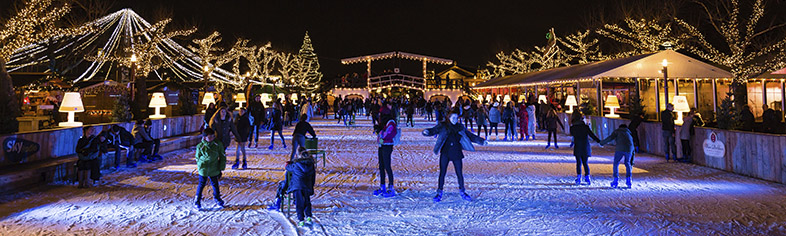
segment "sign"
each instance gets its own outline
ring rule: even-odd
[[[717,136],[715,132],[711,132],[710,137],[703,142],[703,151],[704,149],[705,156],[721,158],[725,156],[725,145],[717,139]]]
[[[34,142],[22,139],[16,138],[6,138],[3,142],[3,149],[5,156],[6,162],[12,162],[17,163],[25,161],[27,157],[36,153],[40,150],[40,145]]]

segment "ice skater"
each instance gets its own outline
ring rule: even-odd
[[[379,146],[378,151],[378,158],[380,174],[380,189],[373,191],[374,196],[393,197],[397,194],[394,189],[394,178],[391,163],[391,155],[393,150],[394,138],[399,135],[397,125],[393,116],[388,113],[381,116],[382,124],[386,124],[378,130],[377,129]],[[386,189],[385,181],[386,175],[389,180]]]
[[[312,139],[316,138],[315,132],[312,126],[308,122],[308,118],[307,114],[302,114],[293,132],[292,137],[292,149],[291,153],[290,160],[294,160],[298,147],[305,147],[306,133],[310,134]]]
[[[274,147],[275,139],[275,133],[278,132],[280,138],[284,149],[286,146],[282,132],[283,128],[282,106],[281,105],[280,100],[277,100],[274,105],[274,108],[271,113],[271,123],[270,127],[271,133],[271,145],[267,148],[271,151]]]
[[[462,169],[463,150],[473,151],[475,150],[472,142],[483,145],[488,144],[486,140],[472,133],[467,131],[466,127],[458,123],[458,114],[454,113],[449,113],[447,122],[443,122],[431,128],[427,129],[421,133],[425,136],[439,135],[433,150],[435,154],[440,154],[440,168],[437,195],[433,198],[434,202],[440,202],[443,195],[444,180],[449,162],[453,162],[454,167],[457,177],[461,195],[464,200],[471,201],[472,199],[465,191]]]
[[[294,195],[298,220],[298,226],[302,226],[313,223],[312,214],[311,197],[314,193],[315,175],[314,160],[303,146],[298,149],[300,157],[292,161],[287,162],[286,170],[291,173],[291,177],[287,192]]]
[[[240,153],[242,152],[243,159],[242,160],[242,169],[247,169],[247,164],[246,151],[245,144],[249,136],[254,136],[249,133],[253,131],[252,125],[249,118],[249,112],[247,112],[245,108],[240,108],[238,117],[235,120],[233,125],[234,125],[237,132],[236,140],[237,144],[236,153],[236,158],[235,162],[232,166],[232,169],[238,169],[240,165]]]
[[[614,140],[616,144],[613,167],[613,180],[611,184],[611,188],[617,188],[619,175],[618,166],[621,160],[622,160],[626,168],[626,183],[628,188],[632,187],[632,170],[630,162],[630,158],[634,149],[632,136],[626,124],[621,124],[618,129],[614,130],[611,135],[600,142],[601,146]]]
[[[591,147],[588,139],[591,138],[600,144],[600,139],[592,132],[588,125],[584,124],[582,112],[575,111],[571,117],[570,133],[573,137],[573,151],[576,161],[576,170],[577,176],[575,181],[576,185],[581,185],[581,168],[584,167],[584,180],[587,185],[591,184],[590,172],[588,164],[588,159],[591,155]]]
[[[224,201],[221,200],[219,188],[219,179],[221,176],[221,171],[225,170],[226,160],[225,150],[222,143],[216,140],[215,131],[211,128],[206,128],[203,132],[203,139],[197,146],[196,155],[195,159],[196,159],[199,178],[198,185],[196,191],[195,204],[196,208],[201,210],[201,202],[203,190],[208,179],[209,179],[213,190],[213,196],[218,206],[222,208],[224,207]]]
[[[548,149],[550,146],[552,135],[554,138],[555,149],[559,149],[556,131],[557,131],[557,125],[563,130],[564,130],[564,126],[557,115],[555,109],[551,109],[547,111],[547,113],[545,122],[546,129],[548,133],[547,145],[545,149]]]

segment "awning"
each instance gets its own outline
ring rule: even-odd
[[[724,70],[671,50],[665,50],[659,52],[584,64],[555,68],[547,70],[496,78],[477,85],[472,89],[497,88],[519,86],[528,86],[555,83],[572,82],[602,78],[662,78],[662,63],[664,59],[668,61],[668,78],[732,78],[732,74]]]
[[[755,77],[755,78],[766,79],[786,79],[786,68],[784,68],[779,70],[771,72],[768,72]]]

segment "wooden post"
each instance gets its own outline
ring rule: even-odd
[[[714,78],[712,80],[712,89],[713,95],[712,93],[713,101],[713,108],[714,116],[717,117],[717,80],[718,79]]]
[[[674,82],[675,92],[675,96],[679,96],[679,78],[675,77]]]
[[[782,115],[786,113],[786,80],[785,82],[782,78],[781,81],[781,109]],[[781,118],[786,120],[786,116],[785,116]]]
[[[694,106],[698,111],[698,84],[696,79],[694,77],[693,81],[693,85],[694,101]]]
[[[766,84],[766,79],[763,79],[761,83],[762,95],[762,104],[766,105],[768,104],[767,101]]]
[[[660,95],[659,79],[656,78],[655,84],[656,104],[656,117],[659,122],[660,120]]]
[[[599,116],[603,117],[604,114],[603,109],[602,89],[602,79],[597,79],[597,96],[598,112]]]

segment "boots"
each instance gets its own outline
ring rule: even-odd
[[[393,187],[394,186],[390,185],[387,190],[387,191],[382,194],[383,197],[387,198],[394,197],[396,196],[396,192]]]
[[[245,169],[243,170],[247,169],[247,163],[246,159],[243,159],[242,165],[242,169]]]
[[[462,193],[460,194],[462,198],[463,199],[467,201],[472,201],[471,195],[470,197],[468,194],[466,194],[464,190],[459,191]]]
[[[442,190],[438,190],[437,193],[437,194],[433,199],[434,202],[437,203],[441,201],[443,194]]]
[[[235,163],[233,164],[231,168],[234,169],[238,169],[240,162],[240,161],[236,159]]]
[[[628,187],[629,188],[633,187],[632,186],[632,180],[629,176],[627,179],[626,177],[626,184]]]
[[[199,210],[203,209],[202,208],[201,203],[201,197],[197,196],[195,199],[195,207]]]
[[[373,195],[376,196],[380,196],[384,194],[385,192],[386,194],[386,188],[383,184],[382,186],[381,184],[380,189],[376,190],[373,191]]]
[[[575,184],[578,185],[582,184],[581,183],[581,175],[579,174],[575,180]]]
[[[611,188],[617,188],[618,186],[618,179],[616,176],[611,183],[611,185],[610,183]]]
[[[220,208],[224,208],[225,207],[224,202],[224,201],[220,199],[216,199],[216,203]]]
[[[280,210],[282,202],[282,198],[278,197],[276,197],[276,200],[274,204],[268,206],[268,210]]]
[[[591,179],[589,174],[588,174],[584,176],[584,181],[585,181],[587,185],[591,185]]]

